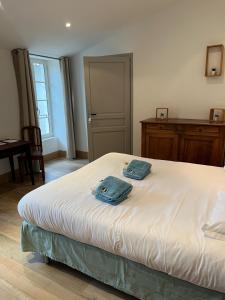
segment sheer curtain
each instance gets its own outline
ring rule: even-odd
[[[14,49],[12,52],[13,61],[15,70],[18,90],[19,97],[20,119],[21,128],[25,126],[38,126],[38,120],[36,106],[34,89],[30,61],[29,57],[29,53],[27,49]]]
[[[68,159],[72,159],[76,158],[76,154],[75,135],[74,112],[74,101],[72,87],[71,79],[71,75],[70,58],[68,57],[63,57],[61,58],[60,59],[60,63],[63,81],[64,85],[65,105],[65,111],[66,117],[65,115],[67,130],[67,148],[68,146],[67,157]]]

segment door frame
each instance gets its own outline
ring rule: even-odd
[[[133,53],[123,53],[121,54],[97,56],[85,56],[83,57],[84,71],[85,94],[86,106],[86,126],[88,137],[88,157],[90,161],[89,141],[88,123],[89,113],[90,108],[89,105],[88,97],[90,97],[89,85],[86,81],[86,78],[88,78],[88,63],[94,59],[98,58],[103,59],[109,59],[112,57],[122,57],[120,58],[126,57],[129,59],[130,65],[130,136],[130,144],[131,154],[133,154]]]

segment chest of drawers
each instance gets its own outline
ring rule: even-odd
[[[145,157],[157,159],[179,161],[201,164],[216,166],[224,166],[225,138],[225,122],[216,123],[205,120],[177,119],[159,120],[153,118],[141,121],[142,125],[142,156]]]

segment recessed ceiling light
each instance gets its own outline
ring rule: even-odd
[[[70,28],[71,27],[71,23],[69,22],[68,21],[65,25],[66,28]]]

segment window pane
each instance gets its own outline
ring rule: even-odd
[[[45,77],[44,68],[43,64],[37,63],[33,63],[33,64],[34,69],[35,81],[40,81],[44,82],[45,81]]]
[[[46,88],[45,83],[41,83],[37,82],[34,84],[36,84],[36,88],[37,100],[46,100],[47,98]]]
[[[47,97],[51,96],[48,93],[49,89],[48,84],[48,78],[46,70],[47,72],[48,65],[46,61],[43,61],[39,59],[31,59],[32,65],[33,78],[35,90],[36,102],[38,116],[40,129],[43,136],[49,136],[52,134],[51,129],[52,129],[51,122],[52,120],[50,119],[51,115],[49,111],[49,101],[52,100]]]
[[[48,118],[39,118],[39,123],[41,131],[42,136],[43,135],[45,135],[49,134],[50,131],[49,122]]]
[[[37,101],[38,107],[38,113],[39,117],[48,117],[48,108],[47,101]]]

